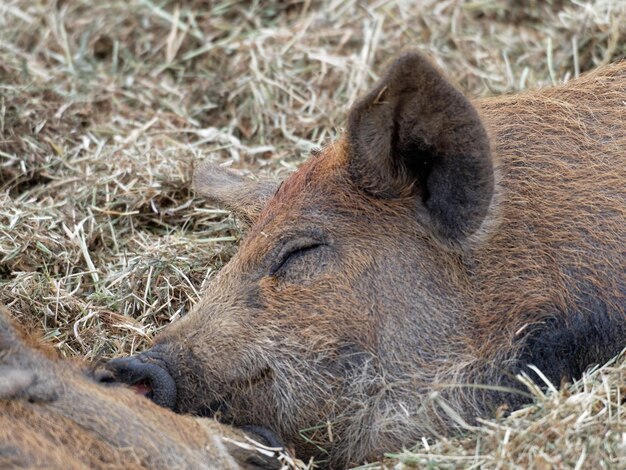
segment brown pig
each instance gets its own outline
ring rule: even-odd
[[[264,455],[246,437],[246,433],[218,423],[212,419],[181,416],[156,405],[128,388],[111,382],[110,371],[89,369],[82,364],[59,360],[53,352],[33,343],[12,325],[6,312],[0,308],[0,468],[101,469],[240,469],[280,469],[280,462],[271,455]]]
[[[619,352],[626,344],[626,62],[608,66],[560,86],[472,102],[463,96],[429,61],[415,52],[398,57],[378,84],[349,111],[345,136],[312,157],[280,185],[269,182],[255,183],[215,166],[200,167],[195,176],[195,190],[240,216],[250,228],[236,255],[214,280],[192,312],[161,332],[154,347],[139,356],[110,364],[117,375],[128,382],[158,383],[145,364],[157,364],[175,380],[176,397],[153,395],[175,411],[214,416],[228,423],[266,426],[297,448],[300,458],[313,455],[333,469],[362,462],[415,443],[424,436],[453,431],[460,422],[491,413],[502,404],[514,408],[529,398],[515,376],[523,372],[542,385],[545,378],[554,384],[580,376],[589,365],[604,362]]]

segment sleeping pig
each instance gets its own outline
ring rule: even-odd
[[[147,388],[155,401],[178,412],[209,416],[237,425],[254,424],[271,429],[303,457],[314,456],[333,469],[378,458],[382,453],[413,445],[424,436],[452,432],[461,422],[488,415],[503,404],[510,409],[528,400],[528,393],[515,377],[522,372],[544,386],[544,379],[556,385],[579,376],[590,364],[602,363],[617,354],[626,344],[626,62],[608,66],[559,86],[489,99],[468,100],[426,57],[411,51],[397,58],[377,85],[350,109],[343,137],[319,151],[283,182],[254,181],[217,166],[205,165],[195,173],[195,189],[213,204],[230,209],[247,227],[247,235],[231,262],[217,275],[192,312],[163,330],[152,348],[136,356],[113,361],[109,366],[121,380]],[[158,384],[170,377],[176,390],[166,390]]]

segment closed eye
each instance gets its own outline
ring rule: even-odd
[[[271,275],[275,275],[287,269],[291,263],[310,254],[314,253],[316,250],[326,245],[325,244],[317,241],[310,240],[310,241],[298,244],[287,244],[279,254],[271,270]]]

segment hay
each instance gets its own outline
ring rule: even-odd
[[[400,469],[413,466],[432,468],[459,468],[548,469],[556,468],[591,469],[611,469],[626,468],[626,412],[623,402],[626,391],[624,384],[626,365],[622,354],[617,360],[586,374],[580,381],[560,391],[543,392],[537,386],[529,385],[535,396],[535,403],[512,413],[504,419],[481,420],[479,425],[466,438],[444,439],[431,443],[425,440],[413,449],[399,453],[389,454],[385,466],[375,465],[366,468],[393,468]]]
[[[54,1],[3,0],[0,9],[0,300],[24,322],[69,356],[119,356],[146,347],[157,331],[190,309],[213,274],[233,255],[240,235],[227,213],[206,206],[188,191],[193,166],[205,157],[258,173],[285,174],[297,166],[313,147],[320,147],[340,133],[348,106],[373,83],[383,64],[404,47],[414,46],[430,53],[470,96],[484,96],[555,83],[626,55],[626,2],[618,0],[567,1],[445,0],[412,1],[300,0],[272,1],[242,0],[168,0]],[[517,467],[624,467],[624,431],[619,396],[624,368],[616,364],[590,375],[573,389],[547,398],[503,421],[486,423],[477,434],[463,439],[422,444],[414,453],[404,452],[385,465]]]

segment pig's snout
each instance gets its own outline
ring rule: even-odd
[[[151,357],[145,353],[140,355],[130,357],[115,359],[108,362],[106,367],[113,373],[116,380],[125,383],[134,387],[137,392],[151,399],[154,403],[167,408],[174,409],[176,403],[177,391],[175,381],[164,367],[152,361]]]

